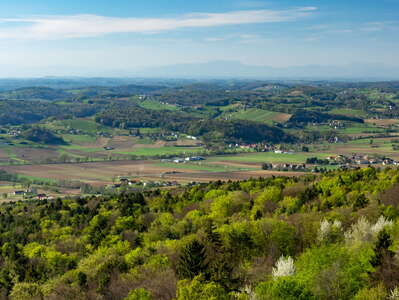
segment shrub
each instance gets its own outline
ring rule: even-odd
[[[150,293],[146,290],[142,288],[140,288],[138,289],[132,290],[129,294],[124,300],[151,300],[153,299]]]
[[[279,277],[279,278],[259,284],[256,289],[256,293],[257,299],[262,300],[316,300],[315,296],[312,293],[307,287],[307,286],[299,281],[294,277]]]
[[[354,300],[383,300],[387,299],[387,293],[385,287],[382,285],[378,285],[377,287],[373,288],[365,288],[359,291],[355,297],[354,296]]]
[[[177,296],[177,300],[190,300],[194,299],[199,300],[229,300],[230,298],[228,294],[224,290],[221,286],[213,282],[207,282],[203,281],[203,276],[198,276],[191,280],[183,280],[178,282]]]

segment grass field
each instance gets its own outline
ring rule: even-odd
[[[349,127],[339,130],[340,133],[347,134],[352,134],[375,133],[381,133],[385,131],[384,129],[375,127],[371,125],[367,124],[363,125],[360,125]]]
[[[225,172],[244,171],[248,171],[252,170],[259,169],[259,167],[248,167],[244,168],[236,167],[226,164],[224,165],[205,163],[184,163],[180,164],[172,163],[160,163],[155,165],[162,167],[181,169],[198,171],[211,172]]]
[[[344,144],[331,144],[328,151],[332,153],[337,153],[347,155],[354,153],[362,154],[375,155],[387,156],[393,159],[399,160],[399,151],[393,150],[393,145],[396,144],[391,142],[392,138],[374,138],[372,139],[359,139],[350,141]]]
[[[230,156],[219,156],[211,158],[209,161],[233,161],[240,162],[261,163],[265,162],[274,163],[305,163],[307,158],[316,156],[322,158],[329,156],[331,154],[321,153],[306,153],[284,154],[278,154],[271,152],[264,152],[262,153],[256,153],[242,154]]]
[[[154,100],[150,99],[148,99],[138,103],[141,107],[148,109],[155,110],[166,110],[173,111],[180,110],[175,105],[159,103],[161,102]]]
[[[274,122],[285,122],[289,119],[291,115],[277,112],[270,111],[259,109],[254,108],[250,108],[245,110],[240,110],[236,112],[226,113],[225,116],[234,119],[247,120],[266,123],[267,124],[271,124]]]
[[[78,181],[90,184],[96,186],[102,186],[113,183],[118,176],[126,176],[143,180],[151,180],[156,181],[171,180],[184,183],[194,181],[200,181],[205,182],[213,180],[238,180],[253,177],[279,175],[286,176],[301,175],[304,173],[265,171],[261,170],[260,165],[243,164],[240,166],[234,162],[210,161],[200,165],[193,163],[182,164],[166,163],[162,163],[158,160],[147,161],[119,161],[63,164],[51,164],[35,165],[13,166],[0,166],[1,169],[11,173],[17,173],[26,178],[35,179],[41,179],[46,178],[49,183],[61,180]]]
[[[129,155],[146,156],[151,156],[172,155],[182,155],[187,154],[200,153],[204,151],[205,150],[201,147],[176,147],[171,146],[171,147],[148,148],[145,147],[133,149],[130,151],[113,151],[113,153]]]
[[[368,124],[371,124],[377,126],[384,126],[382,127],[394,125],[399,125],[399,119],[367,119],[364,121]]]
[[[77,119],[58,120],[47,123],[43,126],[51,130],[67,130],[71,129],[81,131],[82,133],[96,136],[98,132],[108,133],[109,134],[115,135],[128,134],[128,130],[126,130],[104,126],[95,122],[94,118],[75,118]]]
[[[67,143],[76,144],[93,143],[96,141],[96,137],[91,135],[79,135],[65,134],[61,136]]]
[[[7,155],[9,159],[18,163],[25,163],[26,161],[25,159],[19,158],[16,154],[15,148],[14,148],[10,146],[3,148],[4,151]]]
[[[43,177],[39,177],[34,175],[26,175],[20,174],[17,176],[21,179],[26,179],[30,181],[36,182],[40,182],[51,185],[57,185],[57,180],[50,178]]]
[[[115,159],[129,159],[131,155],[146,157],[152,157],[166,155],[177,156],[204,153],[204,148],[196,146],[196,142],[184,139],[172,142],[160,141],[155,141],[149,137],[141,138],[131,136],[125,133],[122,135],[114,135],[107,137],[90,134],[60,134],[67,143],[66,145],[44,145],[9,136],[4,134],[0,136],[0,165],[17,164],[42,163],[51,161],[55,162],[60,161],[60,157],[63,156],[62,163],[66,159],[89,159],[92,161],[102,161],[108,159],[111,155]],[[83,120],[79,119],[72,125],[89,131],[94,129],[93,124],[96,125],[92,120]],[[46,124],[55,131],[57,121]],[[70,120],[64,121],[68,123]]]
[[[66,130],[71,129],[83,131],[87,133],[91,133],[94,134],[99,130],[101,130],[101,125],[97,124],[94,120],[90,119],[68,119],[66,120],[58,120],[48,123],[46,123],[45,127],[49,128],[51,130],[60,130],[58,129]]]
[[[391,141],[397,137],[362,139],[358,137],[387,132],[384,127],[399,124],[399,120],[366,120],[365,124],[347,122],[347,128],[335,130],[340,137],[346,135],[353,139],[346,143],[331,144],[325,141],[309,146],[311,152],[299,152],[292,154],[277,154],[272,152],[256,153],[251,150],[245,153],[208,156],[205,161],[178,164],[154,160],[154,156],[183,157],[196,154],[206,156],[205,147],[198,146],[196,141],[182,138],[177,141],[156,140],[151,134],[161,132],[162,128],[143,128],[139,130],[146,138],[130,136],[129,131],[102,126],[90,118],[72,120],[52,121],[42,125],[60,134],[68,145],[43,145],[17,138],[4,133],[0,135],[0,168],[11,173],[19,174],[23,178],[56,186],[58,181],[63,180],[79,181],[98,186],[112,184],[117,176],[129,176],[140,179],[157,181],[174,180],[181,182],[219,180],[237,180],[251,177],[276,175],[289,176],[300,175],[304,173],[267,171],[261,170],[261,163],[305,163],[307,158],[312,157],[324,158],[328,156],[340,154],[349,155],[354,153],[363,154],[377,154],[399,160],[399,152],[392,149],[399,144]],[[230,105],[220,109],[224,112],[221,117],[255,121],[267,124],[287,121],[291,115],[254,108],[244,110],[242,106]],[[172,110],[179,109],[171,105],[166,105],[153,100],[140,101],[144,108],[158,110],[167,109]],[[331,113],[353,116],[360,116],[360,111],[349,109],[335,109]],[[331,127],[324,125],[320,126],[308,126],[307,129],[322,131],[332,131]],[[299,133],[297,128],[285,130],[294,135]],[[61,161],[74,163],[47,163]],[[128,159],[143,159],[133,161]],[[0,195],[2,189],[0,184]]]
[[[341,143],[335,144],[326,144],[324,149],[313,152],[299,152],[291,154],[279,154],[271,152],[255,153],[243,153],[239,154],[211,156],[201,162],[190,162],[178,164],[170,162],[160,162],[160,160],[114,161],[97,161],[86,163],[49,164],[29,165],[20,165],[0,166],[4,170],[11,173],[20,174],[21,178],[39,181],[55,185],[60,180],[81,181],[96,186],[102,186],[110,184],[119,176],[129,176],[136,179],[159,181],[166,180],[183,182],[220,180],[235,180],[261,176],[270,176],[274,175],[289,176],[301,175],[304,173],[268,171],[261,170],[261,163],[305,163],[307,158],[312,157],[325,158],[331,155],[344,154],[349,155],[353,153],[376,154],[386,155],[395,159],[399,159],[399,152],[392,150],[392,142],[390,138],[373,139],[371,144],[369,139],[357,139],[345,144]],[[168,147],[162,146],[152,148],[148,147],[133,149],[123,153],[127,155],[152,156],[158,155],[191,153],[202,151],[202,147]],[[75,146],[75,150],[80,148]]]
[[[348,125],[344,128],[335,129],[327,125],[310,125],[306,126],[307,131],[308,130],[316,130],[320,132],[324,132],[335,131],[339,134],[344,135],[351,135],[372,134],[376,134],[385,132],[385,128],[378,127],[368,123],[364,124],[357,123],[353,123],[352,126]]]
[[[360,110],[345,108],[341,108],[343,109],[334,109],[329,111],[329,113],[333,114],[349,116],[364,118],[368,117],[367,116],[367,115],[364,111]]]
[[[69,145],[60,147],[62,150],[77,150],[82,152],[86,152],[88,153],[104,151],[104,149],[99,147],[97,148],[92,148],[79,145]]]

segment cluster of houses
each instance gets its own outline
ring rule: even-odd
[[[169,105],[177,107],[183,107],[182,105],[175,103],[177,104],[172,104],[165,101],[159,101],[160,104],[165,105]],[[141,95],[137,95],[138,99],[141,101],[147,100],[147,99],[151,97],[145,94],[139,94]]]
[[[177,141],[179,138],[179,134],[174,132],[170,132],[172,133],[163,133],[161,134],[161,138],[167,141]]]
[[[166,141],[176,141],[181,137],[195,141],[197,141],[197,146],[202,146],[198,137],[190,135],[181,135],[180,133],[171,131],[165,131],[157,133],[154,133],[142,134],[139,129],[132,129],[134,130],[130,130],[129,136],[144,138],[142,137],[145,136],[154,140],[160,139]]]
[[[338,136],[334,136],[329,138],[328,138],[327,142],[331,144],[338,143],[341,141]]]
[[[194,136],[188,135],[185,137],[188,139],[194,140],[198,140],[198,138]]]
[[[237,144],[239,143],[235,144],[229,144],[228,147],[231,148],[236,148],[250,150],[254,150],[258,152],[272,152],[280,154],[286,154],[288,153],[291,154],[295,152],[292,150],[286,150],[282,149],[278,146],[270,144],[262,143],[242,144]]]
[[[21,131],[17,129],[11,129],[6,133],[9,135],[14,137],[18,137],[21,133]]]
[[[381,164],[385,166],[390,165],[398,165],[399,163],[396,161],[390,158],[386,157],[380,158],[367,155],[352,154],[351,156],[346,156],[342,155],[332,156],[327,157],[327,159],[331,165],[338,165],[338,164],[342,165],[349,164],[366,165],[370,165]]]
[[[119,188],[123,186],[127,186],[140,185],[141,183],[141,181],[133,180],[128,177],[119,177],[119,183],[114,184],[113,187],[115,188]]]
[[[196,161],[201,161],[205,160],[205,158],[201,156],[190,156],[188,157],[183,158],[167,159],[161,159],[161,162],[172,162],[177,164]]]
[[[109,188],[114,189],[116,189],[124,187],[138,187],[147,188],[166,187],[179,186],[179,183],[176,181],[150,181],[136,180],[130,179],[127,177],[119,177],[119,182],[114,184]]]
[[[48,200],[53,198],[51,197],[50,197],[46,194],[37,192],[37,189],[33,188],[29,188],[25,190],[17,190],[12,193],[13,196],[21,196],[25,199],[31,199],[35,198],[39,200]]]
[[[72,135],[76,135],[83,134],[85,133],[81,130],[80,129],[68,128],[67,133]]]
[[[337,120],[333,120],[328,123],[328,126],[336,130],[339,129],[343,129],[345,128],[345,124],[342,122]]]
[[[285,150],[278,149],[273,151],[273,152],[277,154],[293,154],[296,153],[292,150],[285,151]]]
[[[99,131],[98,133],[97,131],[97,136],[108,138],[112,138],[113,136],[113,135],[107,132],[105,132]]]
[[[262,165],[262,169],[265,170],[287,171],[292,171],[303,172],[307,171],[306,165],[304,164],[300,164],[280,163],[275,163],[277,164],[271,163],[263,163]]]

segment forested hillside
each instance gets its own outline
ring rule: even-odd
[[[323,113],[308,111],[304,110],[300,110],[293,114],[286,124],[289,126],[295,126],[302,127],[310,123],[319,124],[328,122],[333,120],[348,121],[359,123],[364,123],[363,119],[357,117],[341,115],[334,115]]]
[[[14,125],[29,124],[39,122],[49,117],[55,117],[61,119],[65,119],[73,117],[82,117],[91,116],[103,108],[96,104],[81,104],[77,105],[73,103],[62,105],[50,102],[34,101],[0,101],[0,125]]]
[[[220,120],[202,120],[195,122],[181,124],[180,129],[193,135],[198,136],[202,136],[206,142],[212,141],[216,142],[233,143],[237,142],[254,143],[262,142],[281,143],[290,143],[296,140],[293,136],[287,134],[282,130],[278,128],[269,126],[264,124],[251,121],[237,120],[230,121]]]
[[[399,171],[395,169],[378,170],[371,167],[359,170],[328,173],[320,177],[311,176],[296,178],[266,178],[235,182],[216,182],[172,190],[158,190],[108,197],[102,196],[74,199],[33,201],[4,204],[0,205],[0,281],[1,299],[282,299],[375,299],[399,299],[399,263],[397,254],[399,235]]]
[[[160,111],[146,109],[136,106],[126,105],[118,106],[115,105],[110,107],[106,110],[96,116],[95,120],[99,123],[108,126],[128,129],[129,128],[138,128],[151,127],[149,128],[161,127],[166,128],[171,127],[176,123],[180,123],[192,121],[193,117],[185,114],[166,111]]]
[[[375,132],[373,128],[372,120],[388,120],[383,130],[396,131],[395,122],[388,121],[399,117],[399,91],[395,82],[355,84],[334,82],[301,82],[295,83],[251,81],[230,81],[226,80],[203,82],[176,82],[172,81],[143,83],[139,81],[135,83],[114,86],[110,86],[99,79],[98,84],[88,86],[85,81],[72,88],[58,88],[61,83],[57,81],[52,85],[43,81],[43,86],[28,86],[0,92],[0,126],[18,126],[26,124],[45,123],[48,118],[62,120],[78,118],[94,118],[98,124],[119,129],[129,129],[147,128],[177,132],[202,138],[207,146],[217,144],[222,147],[227,144],[264,142],[269,143],[291,143],[299,140],[291,138],[293,135],[300,138],[300,142],[317,142],[348,133],[339,129],[354,127],[354,131]],[[336,128],[329,123],[340,124]],[[329,127],[312,126],[316,124]]]

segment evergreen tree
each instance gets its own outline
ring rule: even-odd
[[[192,279],[196,276],[205,273],[207,268],[206,259],[206,249],[203,244],[195,240],[190,243],[183,249],[178,263],[177,270],[178,276],[183,279]]]

